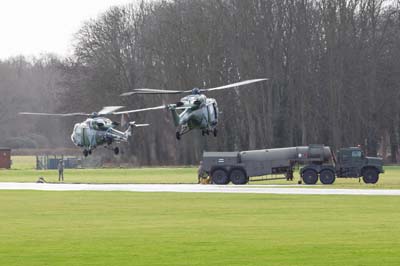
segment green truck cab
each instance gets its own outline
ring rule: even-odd
[[[322,184],[332,184],[335,180],[335,178],[358,178],[362,177],[364,182],[370,184],[374,184],[378,182],[379,178],[379,174],[384,173],[383,166],[383,159],[375,157],[366,157],[361,148],[357,147],[351,147],[347,148],[342,148],[337,151],[336,155],[332,152],[330,159],[328,161],[324,160],[316,161],[306,164],[300,170],[300,174],[305,184],[314,184],[318,181],[318,177]]]
[[[380,173],[384,173],[383,166],[383,159],[376,157],[369,157],[365,156],[364,152],[358,147],[351,147],[349,148],[344,148],[340,149],[337,153],[336,172],[338,177],[363,177],[363,181],[366,183],[370,183],[374,184],[378,181]]]

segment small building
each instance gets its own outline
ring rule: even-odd
[[[11,149],[9,148],[0,148],[0,168],[10,169],[11,167]]]

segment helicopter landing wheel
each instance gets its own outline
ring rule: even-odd
[[[181,139],[181,135],[179,131],[177,132],[176,133],[176,139],[179,140]]]
[[[88,154],[91,155],[92,154],[92,150],[88,150]]]
[[[206,131],[202,130],[202,136],[205,136],[205,132]]]
[[[114,154],[117,155],[118,155],[120,151],[118,147],[115,147],[114,150]]]
[[[84,157],[87,157],[89,154],[88,150],[84,149],[86,150],[83,150],[83,153]]]
[[[214,137],[217,137],[217,134],[218,132],[216,128],[215,129],[214,127],[213,132]]]
[[[207,128],[206,133],[208,136],[210,133],[210,132]]]

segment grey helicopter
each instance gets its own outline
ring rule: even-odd
[[[160,109],[168,109],[172,115],[175,127],[177,126],[176,137],[179,141],[183,135],[195,129],[201,130],[203,136],[208,135],[211,133],[216,137],[218,132],[217,127],[219,115],[219,111],[217,101],[213,98],[209,98],[203,93],[207,92],[233,88],[257,82],[268,80],[266,77],[261,79],[256,79],[246,80],[239,82],[222,86],[211,88],[202,89],[196,88],[189,90],[179,91],[181,90],[166,90],[142,88],[121,94],[120,96],[128,96],[136,94],[183,94],[190,93],[190,94],[180,99],[180,101],[175,104],[171,104],[148,108],[153,110]]]
[[[75,123],[71,137],[72,142],[77,146],[83,149],[83,155],[86,157],[91,154],[94,149],[103,145],[106,149],[113,150],[115,155],[119,155],[120,151],[119,147],[113,144],[118,144],[122,142],[127,142],[132,133],[133,127],[140,127],[149,126],[149,124],[137,124],[134,122],[128,122],[129,126],[124,132],[116,129],[119,125],[119,123],[105,117],[105,115],[123,115],[130,113],[146,111],[148,109],[141,109],[116,112],[124,106],[106,106],[100,112],[86,113],[66,113],[62,114],[48,113],[43,113],[21,112],[18,114],[23,115],[52,116],[62,117],[87,116],[86,120],[80,123]]]

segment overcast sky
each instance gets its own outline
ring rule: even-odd
[[[55,53],[64,56],[73,52],[71,46],[73,35],[80,27],[84,21],[97,17],[101,12],[105,11],[114,5],[126,4],[134,2],[136,0],[2,0],[0,7],[0,59],[2,59],[21,54],[27,56],[35,55],[36,56],[46,52]]]

